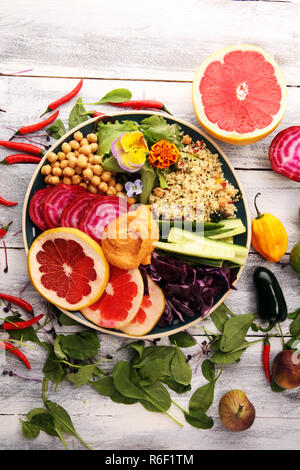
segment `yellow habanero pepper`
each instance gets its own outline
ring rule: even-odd
[[[271,214],[261,214],[258,209],[256,204],[256,200],[260,193],[255,195],[254,203],[257,213],[257,217],[252,222],[252,244],[256,251],[269,261],[274,262],[279,262],[282,257],[286,252],[288,243],[288,237],[285,229],[281,221]]]

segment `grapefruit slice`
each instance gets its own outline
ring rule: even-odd
[[[119,329],[129,323],[136,315],[140,307],[143,298],[144,288],[143,280],[139,269],[127,270],[122,270],[116,267],[110,266],[110,277],[104,293],[98,301],[86,308],[81,309],[81,313],[89,320],[98,325],[107,328],[112,328]]]
[[[94,303],[102,294],[107,284],[109,275],[109,266],[104,257],[101,247],[92,239],[80,230],[73,228],[56,228],[45,231],[35,239],[28,253],[28,269],[30,280],[38,292],[51,303],[61,308],[73,311],[78,310]]]
[[[165,298],[163,292],[157,284],[147,275],[148,284],[148,288],[149,294],[143,296],[143,299],[141,305],[137,314],[130,323],[121,329],[125,333],[129,335],[136,336],[141,336],[147,334],[156,324],[164,311],[165,307]]]
[[[245,44],[228,47],[218,52],[204,61],[198,70],[193,82],[193,103],[196,115],[201,125],[208,133],[221,140],[229,143],[243,145],[258,141],[273,131],[282,119],[286,109],[287,101],[287,90],[284,79],[277,63],[268,53],[259,47]]]

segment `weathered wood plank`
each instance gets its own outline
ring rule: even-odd
[[[162,3],[158,0],[152,1],[152,7],[147,9],[147,15],[138,0],[128,3],[113,1],[104,4],[95,0],[86,0],[84,9],[82,4],[70,1],[61,2],[56,0],[46,9],[36,0],[25,2],[21,0],[15,0],[2,6],[1,28],[2,72],[11,72],[32,67],[34,76],[79,76],[109,78],[140,78],[174,80],[191,80],[202,60],[223,47],[242,42],[259,45],[269,51],[278,61],[289,84],[299,84],[299,56],[297,52],[299,45],[298,25],[296,19],[299,14],[299,5],[293,3],[265,2],[237,2],[217,0],[186,1],[183,9],[181,0],[169,0]]]

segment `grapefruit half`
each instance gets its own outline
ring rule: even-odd
[[[92,304],[101,296],[107,284],[109,275],[109,266],[99,245],[86,234],[75,228],[56,228],[45,231],[35,239],[30,248],[27,259],[29,276],[32,283],[38,292],[50,302],[59,307],[68,310],[75,311]]]
[[[165,307],[165,298],[163,292],[157,284],[147,275],[148,285],[148,295],[144,295],[141,305],[138,312],[131,322],[120,330],[129,335],[136,336],[141,336],[147,334],[156,324],[164,311]]]
[[[108,283],[103,294],[96,303],[86,308],[81,309],[81,313],[90,321],[102,327],[119,329],[129,323],[136,315],[140,307],[143,298],[144,286],[142,276],[139,269],[127,270],[123,270],[110,265],[110,274]]]
[[[243,145],[258,141],[273,131],[277,126],[283,117],[286,109],[287,101],[287,89],[284,79],[277,63],[266,51],[256,46],[244,44],[225,48],[211,56],[202,63],[197,72],[194,79],[192,92],[194,109],[198,119],[203,128],[211,135],[223,141],[234,144]]]

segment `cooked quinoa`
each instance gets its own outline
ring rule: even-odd
[[[163,189],[160,187],[154,189],[149,201],[156,215],[171,219],[183,218],[189,221],[210,221],[214,219],[214,215],[219,214],[224,218],[235,217],[236,207],[234,203],[238,198],[239,190],[234,188],[224,177],[218,155],[211,152],[203,141],[198,141],[187,144],[181,153],[181,157],[176,171],[165,171],[164,175],[169,188]],[[183,143],[190,140],[185,136]]]

